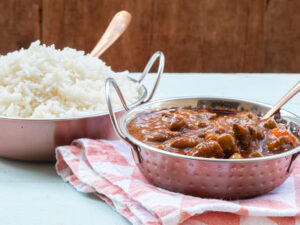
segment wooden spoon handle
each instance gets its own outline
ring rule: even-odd
[[[262,120],[266,120],[268,119],[279,109],[295,95],[300,91],[300,80],[288,93],[281,98],[279,102],[270,109],[262,118]]]
[[[126,11],[119,11],[113,18],[103,35],[94,48],[91,52],[90,55],[95,56],[93,57],[98,57],[110,47],[121,35],[126,29],[130,23],[132,17],[130,13]]]

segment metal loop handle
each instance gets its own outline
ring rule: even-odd
[[[111,97],[111,91],[110,89],[112,84],[118,95],[125,110],[128,112],[129,108],[125,100],[121,91],[116,82],[113,78],[108,78],[105,85],[106,97],[107,105],[109,113],[110,118],[114,129],[118,136],[131,144],[129,140],[122,133],[118,125],[115,114],[113,110],[112,102]],[[165,62],[165,58],[163,53],[159,51],[158,51],[151,57],[146,66],[143,72],[141,78],[136,82],[140,83],[149,72],[156,60],[159,58],[159,64],[158,68],[156,81],[152,90],[149,96],[144,100],[140,103],[140,104],[148,102],[151,100],[157,88],[161,75],[163,72]]]
[[[150,95],[143,101],[141,102],[144,103],[149,102],[152,98],[157,88],[158,84],[160,80],[161,75],[163,72],[165,63],[165,59],[164,55],[161,51],[157,51],[156,53],[152,55],[152,56],[148,62],[139,80],[136,81],[139,83],[143,82],[142,81],[149,72],[156,60],[159,58],[159,63],[157,73],[156,72],[157,76],[156,81],[152,90],[150,93]]]
[[[120,129],[117,122],[115,114],[113,110],[112,102],[111,97],[111,89],[110,91],[111,84],[112,84],[118,95],[120,99],[122,104],[126,111],[130,110],[129,109],[123,96],[123,95],[116,82],[113,78],[108,78],[106,81],[105,87],[106,95],[107,106],[108,108],[109,114],[113,127],[115,131],[118,135],[121,138],[125,140],[126,139],[125,137],[120,130]]]
[[[120,129],[114,112],[113,109],[113,107],[111,99],[111,89],[110,91],[111,84],[112,84],[116,91],[122,103],[122,104],[126,111],[130,110],[129,109],[123,96],[123,95],[116,82],[113,78],[108,78],[106,81],[105,88],[106,94],[106,98],[109,114],[111,122],[113,126],[114,130],[117,134],[117,135],[131,146],[133,150],[133,156],[136,162],[141,163],[142,159],[139,152],[139,147],[137,146],[133,143],[124,135],[123,134]]]

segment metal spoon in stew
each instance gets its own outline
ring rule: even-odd
[[[262,118],[262,120],[266,120],[273,116],[274,113],[276,112],[286,103],[295,95],[300,91],[300,80],[288,93],[281,98],[279,102],[272,107]]]

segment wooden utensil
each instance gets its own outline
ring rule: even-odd
[[[279,102],[272,107],[262,118],[262,120],[266,120],[268,119],[278,110],[287,102],[295,95],[300,91],[300,80],[288,93],[281,98]]]
[[[95,57],[98,57],[104,53],[125,31],[130,23],[132,17],[130,13],[124,10],[119,12],[114,16],[106,30],[101,38],[93,49],[90,54],[91,55]]]

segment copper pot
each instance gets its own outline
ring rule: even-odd
[[[10,118],[0,117],[0,128],[2,132],[0,136],[0,155],[3,157],[20,160],[31,161],[53,161],[55,158],[55,147],[62,145],[68,145],[75,139],[83,137],[97,139],[95,138],[108,139],[117,139],[117,137],[113,130],[108,113],[105,112],[97,114],[78,117],[58,119],[36,119]],[[143,79],[150,70],[156,59],[160,58],[160,65],[163,70],[164,58],[161,52],[156,52],[149,61],[140,79],[136,80],[129,78],[135,82],[141,83]],[[147,89],[142,85],[141,86],[143,94],[139,100],[130,107],[132,107],[139,104],[152,97],[153,94],[159,82],[162,70],[157,71],[157,79],[154,88],[147,98]],[[124,112],[122,108],[115,110],[118,120]]]
[[[139,169],[149,182],[159,187],[172,191],[197,196],[211,198],[216,198],[235,199],[252,197],[266,193],[277,187],[285,181],[292,171],[294,163],[300,150],[300,146],[289,151],[276,155],[257,158],[237,159],[218,159],[194,157],[165,151],[148,145],[134,138],[128,131],[127,127],[131,120],[141,114],[174,107],[197,107],[205,106],[235,108],[240,111],[245,110],[260,114],[266,113],[272,106],[257,102],[238,99],[212,98],[201,97],[197,98],[184,98],[166,99],[140,105],[129,109],[123,101],[124,105],[127,110],[121,118],[119,125],[115,119],[110,100],[110,84],[112,83],[117,90],[119,89],[113,79],[107,79],[106,88],[108,106],[112,123],[116,132],[130,147],[136,163]],[[280,110],[280,122],[286,123],[293,134],[300,137],[300,118],[293,114],[284,110]]]

